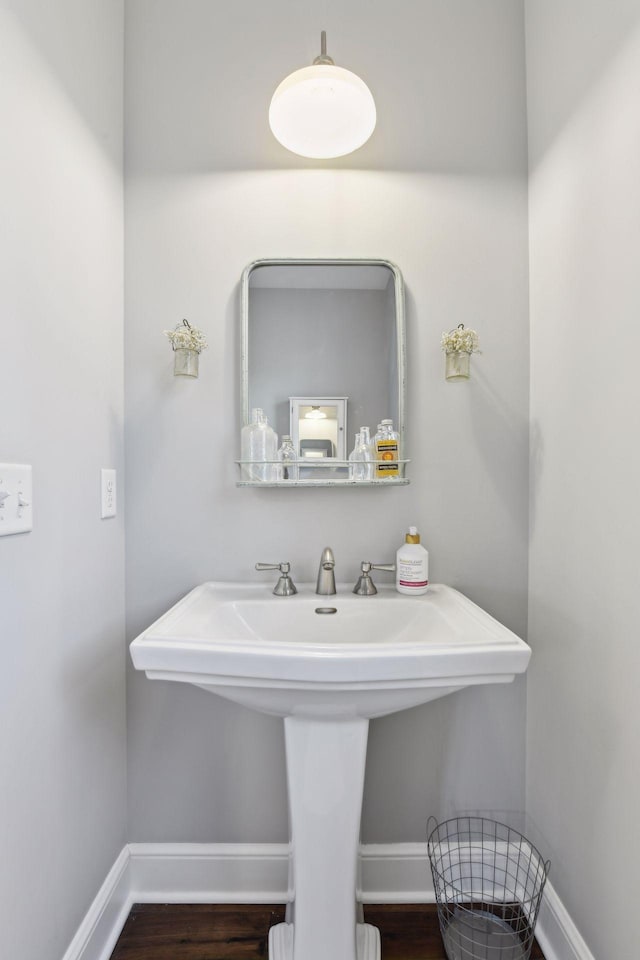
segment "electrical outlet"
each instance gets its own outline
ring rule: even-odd
[[[116,469],[101,469],[101,519],[116,517],[117,504],[116,487]]]

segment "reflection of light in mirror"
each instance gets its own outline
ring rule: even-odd
[[[346,456],[344,443],[347,397],[317,397],[289,397],[290,415],[290,431],[294,445],[301,459],[336,459],[345,460]],[[307,417],[309,413],[316,414],[311,418]],[[318,412],[324,416],[318,417]]]
[[[321,410],[319,406],[312,406],[310,410],[305,414],[305,419],[325,419],[327,415]]]

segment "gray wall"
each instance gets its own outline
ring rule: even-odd
[[[530,157],[531,395],[531,519],[529,636],[534,653],[528,676],[527,806],[552,855],[552,881],[596,958],[638,956],[635,912],[640,841],[637,818],[640,790],[638,677],[640,670],[638,569],[640,462],[637,439],[640,392],[638,377],[640,278],[637,260],[640,237],[640,125],[637,94],[640,87],[640,8],[637,1],[534,0],[526,3]]]
[[[640,596],[637,586],[640,531],[636,498],[640,485],[640,456],[637,443],[640,396],[638,374],[640,279],[637,256],[640,233],[640,128],[637,93],[640,86],[640,8],[637,2],[579,3],[566,0],[537,0],[526,5],[531,167],[531,328],[532,384],[530,641],[535,651],[529,677],[527,793],[529,814],[546,837],[556,889],[596,957],[637,957],[638,941],[634,920],[640,841],[638,826],[640,705],[638,700]]]
[[[209,0],[131,0],[126,4],[127,280],[127,635],[132,638],[191,587],[207,579],[257,579],[255,560],[289,559],[298,580],[314,579],[321,550],[328,542],[335,549],[338,579],[354,582],[362,558],[391,559],[409,523],[418,524],[431,551],[433,578],[459,587],[520,634],[526,627],[527,544],[528,370],[526,126],[522,6],[512,0],[416,0],[331,3],[319,18],[314,7],[296,2],[212,4]],[[407,451],[413,483],[394,490],[263,490],[235,488],[239,422],[239,279],[246,264],[260,257],[384,257],[400,265],[406,282],[409,364]],[[283,734],[280,720],[258,716],[190,686],[151,681],[131,671],[128,697],[130,838],[136,841],[279,841],[287,838]],[[372,724],[362,834],[369,841],[421,840],[428,814],[459,807],[523,809],[525,683],[475,690]],[[366,78],[376,98],[380,125],[367,145],[343,160],[315,164],[286,153],[269,134],[267,112],[271,93],[286,73],[313,60],[324,27],[331,55]],[[171,351],[161,332],[186,316],[211,338],[197,382],[173,378]],[[473,359],[473,379],[467,384],[445,384],[439,336],[461,322],[479,329],[483,354]]]
[[[2,340],[0,360],[0,461],[32,463],[34,488],[34,530],[29,534],[0,538],[0,626],[2,665],[0,672],[0,935],[2,956],[30,960],[61,957],[125,840],[125,691],[123,514],[110,521],[100,521],[100,468],[113,465],[123,480],[123,270],[122,123],[123,5],[113,0],[23,0],[0,5],[0,114],[3,119],[3,142],[0,154],[0,300]]]

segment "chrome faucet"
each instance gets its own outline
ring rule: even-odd
[[[335,560],[331,548],[327,547],[322,552],[317,579],[316,594],[321,595],[331,595],[336,594],[335,576],[334,574]]]

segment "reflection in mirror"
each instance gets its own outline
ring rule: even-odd
[[[290,427],[293,444],[301,461],[299,474],[301,479],[322,478],[348,476],[348,467],[337,464],[327,465],[328,460],[345,461],[347,456],[345,448],[345,429],[347,397],[290,397]]]
[[[242,384],[242,421],[247,424],[252,407],[261,407],[280,438],[289,433],[306,469],[301,468],[300,483],[332,484],[349,482],[347,458],[359,428],[368,424],[373,437],[381,420],[391,418],[400,435],[400,459],[404,459],[405,346],[402,278],[396,267],[382,260],[260,260],[250,265],[243,274]],[[404,465],[398,476],[386,482],[403,482]]]

